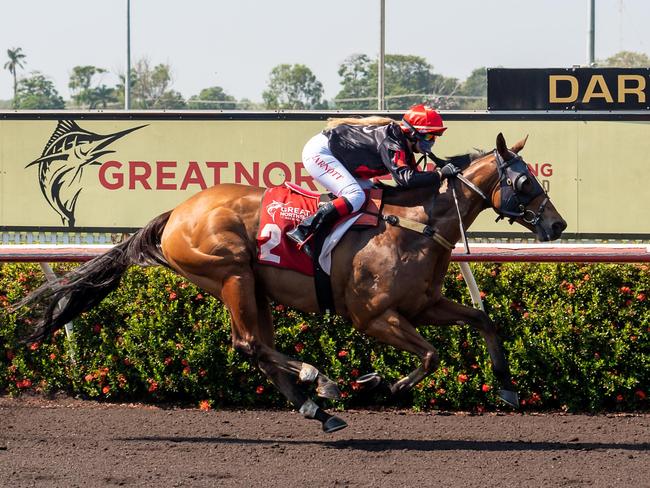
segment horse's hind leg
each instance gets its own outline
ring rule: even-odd
[[[322,424],[323,430],[327,432],[334,432],[348,426],[343,420],[326,412],[312,401],[299,387],[294,379],[301,371],[304,363],[291,360],[273,349],[273,328],[270,307],[267,299],[260,290],[256,290],[252,271],[227,278],[222,284],[221,297],[231,314],[233,346],[256,363],[260,369],[290,402],[307,418],[319,420]]]
[[[373,337],[382,342],[417,355],[422,360],[422,365],[414,370],[410,374],[390,386],[391,394],[396,395],[404,393],[411,389],[437,368],[439,362],[437,350],[421,336],[409,321],[396,311],[389,309],[379,316],[366,322],[360,323],[353,321],[355,328]],[[375,374],[367,376],[373,378],[379,378]]]
[[[475,328],[479,331],[486,342],[487,348],[491,359],[493,372],[501,387],[498,393],[501,399],[514,408],[519,408],[518,394],[514,391],[509,368],[502,342],[495,325],[483,311],[457,303],[443,297],[415,318],[416,325],[461,325],[466,324]]]

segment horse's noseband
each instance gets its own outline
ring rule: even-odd
[[[527,205],[539,195],[546,194],[538,180],[531,174],[527,165],[519,155],[509,160],[505,161],[496,150],[495,155],[500,179],[497,185],[500,189],[501,203],[499,207],[493,207],[499,216],[497,220],[509,218],[511,223],[520,218],[525,222],[535,226],[541,219],[542,215],[549,200],[548,196],[545,197],[536,212],[530,209],[526,209]],[[527,183],[530,183],[530,190],[525,189]]]

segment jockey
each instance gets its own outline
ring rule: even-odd
[[[286,234],[308,255],[312,254],[307,242],[319,231],[328,229],[341,217],[360,210],[365,202],[364,190],[372,186],[371,178],[391,174],[398,186],[406,188],[429,187],[434,191],[438,190],[443,179],[456,174],[461,170],[449,164],[435,171],[420,171],[416,163],[414,153],[430,154],[435,140],[447,130],[438,112],[429,106],[420,103],[408,110],[399,124],[387,117],[344,118],[330,119],[325,130],[311,138],[305,145],[302,155],[303,164],[310,175],[337,198],[320,207],[317,212],[303,220],[299,225]]]

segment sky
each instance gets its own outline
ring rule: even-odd
[[[363,53],[376,58],[379,52],[379,0],[330,0],[317,2],[310,0],[131,0],[131,64],[146,56],[152,64],[166,63],[172,67],[173,87],[187,98],[210,86],[220,86],[233,97],[261,101],[272,68],[279,64],[306,64],[324,86],[326,99],[332,99],[340,89],[338,67],[349,55]],[[463,79],[478,67],[568,67],[587,63],[587,36],[588,0],[386,0],[385,50],[386,54],[408,54],[422,56],[433,66],[436,73]],[[26,66],[18,75],[39,71],[50,77],[63,98],[69,99],[68,80],[73,66],[92,65],[108,70],[101,82],[111,86],[126,69],[126,0],[0,0],[3,21],[0,30],[0,65],[5,65],[7,48],[21,47],[26,56]],[[650,0],[596,0],[596,59],[603,59],[622,50],[650,53]],[[6,69],[0,72],[0,100],[12,99],[12,78]]]

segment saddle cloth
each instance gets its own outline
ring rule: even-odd
[[[257,237],[257,258],[260,263],[293,270],[309,276],[314,276],[314,263],[305,253],[299,250],[294,242],[286,238],[286,232],[292,229],[304,219],[316,211],[320,200],[327,199],[328,196],[306,190],[289,182],[284,185],[266,190],[261,202],[259,231]],[[345,233],[352,225],[363,226],[377,226],[381,202],[382,189],[371,189],[362,210],[347,217],[338,222],[323,244],[319,259],[322,269],[329,275],[331,266],[331,254]]]

